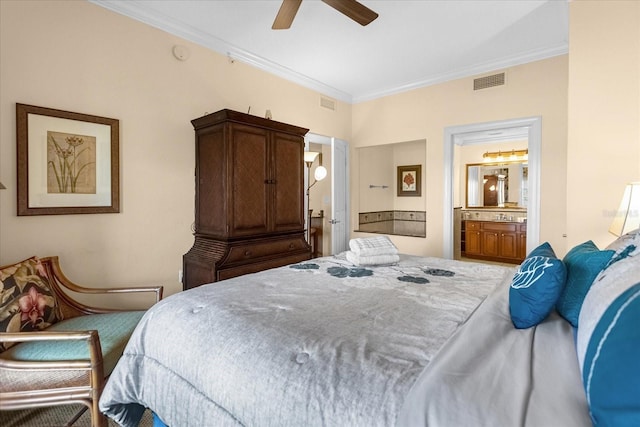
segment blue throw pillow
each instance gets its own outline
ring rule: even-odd
[[[509,291],[509,308],[512,321],[516,328],[521,329],[532,327],[543,321],[553,309],[564,287],[566,276],[566,270],[562,261],[554,257],[530,255],[521,264],[512,281]]]
[[[533,250],[527,257],[542,256],[552,258],[557,258],[557,257],[551,246],[548,242],[545,242]]]
[[[589,340],[583,368],[583,381],[594,426],[610,426],[623,427],[640,426],[640,327],[640,282],[621,293],[606,310],[598,322]]]
[[[575,327],[578,327],[578,320],[582,304],[588,291],[596,277],[608,264],[614,254],[614,250],[599,250],[592,241],[588,241],[573,248],[566,255],[563,260],[567,269],[567,283],[557,303],[556,308],[561,315]]]

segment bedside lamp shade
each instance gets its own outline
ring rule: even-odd
[[[617,236],[623,235],[630,231],[640,228],[640,182],[634,182],[627,185],[623,196],[622,201],[611,226],[608,231]]]

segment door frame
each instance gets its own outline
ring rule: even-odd
[[[454,187],[454,145],[465,146],[465,135],[470,133],[489,132],[515,128],[526,128],[526,133],[528,137],[528,165],[529,171],[528,186],[527,225],[527,253],[539,245],[540,219],[540,194],[541,140],[542,120],[541,116],[527,117],[464,125],[451,126],[444,129],[444,191],[443,214],[443,258],[453,259],[454,251],[453,221],[454,211],[453,195]]]
[[[331,180],[331,188],[332,210],[329,220],[333,220],[333,211],[335,204],[336,191],[333,189],[339,185],[344,191],[345,203],[344,235],[340,238],[348,244],[350,236],[350,192],[349,177],[350,173],[349,168],[349,145],[347,141],[342,140],[335,138],[308,132],[305,137],[305,151],[309,149],[309,144],[313,143],[330,146],[332,148],[331,165],[332,174],[327,178]],[[334,148],[335,144],[343,144],[345,147],[345,158],[343,159],[345,166],[345,183],[335,183],[333,175],[334,165],[336,161]],[[335,242],[336,242],[334,230],[336,228],[332,225],[330,234],[331,238],[331,253],[334,254]],[[304,204],[305,208],[305,212],[308,212],[307,198],[305,197]],[[305,176],[305,195],[308,184],[306,181],[306,173]],[[308,215],[305,215],[305,226],[309,226],[306,224]]]

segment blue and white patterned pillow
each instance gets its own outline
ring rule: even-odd
[[[544,243],[533,251],[521,264],[512,281],[509,291],[509,308],[512,321],[516,328],[521,329],[532,327],[543,321],[553,309],[564,287],[566,276],[566,270],[563,262],[556,257],[548,243]]]
[[[610,263],[613,263],[623,259],[629,256],[634,256],[640,254],[640,229],[636,229],[621,236],[611,243],[605,249],[614,251],[615,252]]]
[[[584,385],[594,425],[640,426],[640,256],[629,256],[607,267],[594,282],[584,300],[580,313],[576,341],[576,348]]]

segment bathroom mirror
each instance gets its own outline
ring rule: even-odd
[[[526,160],[505,162],[466,164],[466,208],[521,208],[526,209],[528,200],[528,165]]]

